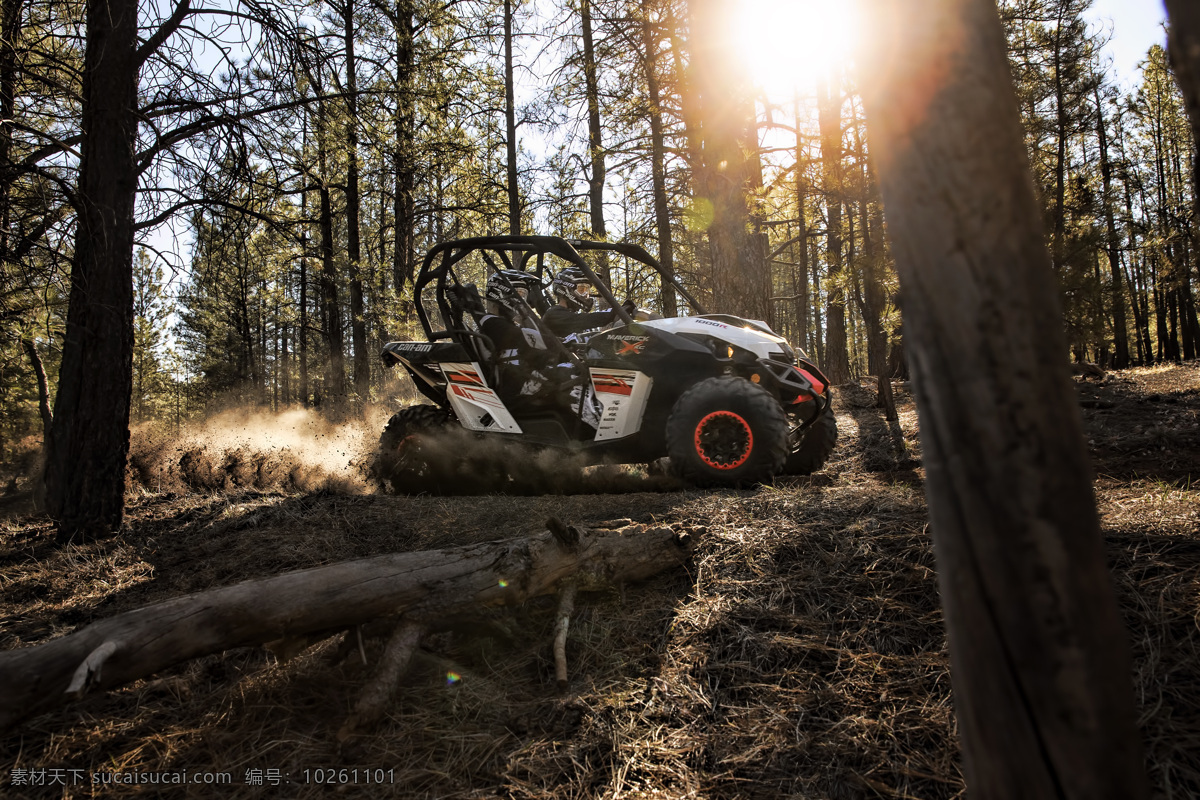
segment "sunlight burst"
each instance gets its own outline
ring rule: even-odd
[[[857,23],[855,4],[841,0],[740,0],[732,31],[738,52],[743,59],[755,84],[763,88],[774,99],[783,100],[790,97],[794,89],[806,89],[831,66],[849,59]]]

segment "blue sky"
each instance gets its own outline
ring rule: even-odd
[[[1165,35],[1162,24],[1166,17],[1162,0],[1095,0],[1086,16],[1094,23],[1102,24],[1111,31],[1112,39],[1105,48],[1105,55],[1112,58],[1114,71],[1120,83],[1129,89],[1138,79],[1137,63],[1142,60],[1150,46],[1155,43],[1165,44]]]

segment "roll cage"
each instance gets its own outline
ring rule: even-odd
[[[627,324],[634,322],[605,283],[601,281],[580,253],[605,251],[628,257],[654,270],[684,298],[695,314],[706,313],[701,305],[684,287],[678,276],[669,275],[645,249],[637,245],[531,235],[525,236],[502,235],[458,239],[436,245],[426,255],[414,284],[417,316],[429,341],[459,337],[474,339],[482,337],[463,323],[464,313],[482,314],[482,301],[475,286],[461,280],[454,267],[471,253],[479,253],[491,271],[502,269],[530,272],[542,281],[545,270],[545,256],[552,255],[580,268],[621,320]],[[426,308],[420,299],[431,285],[443,325],[436,331]]]

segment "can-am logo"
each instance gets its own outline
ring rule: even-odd
[[[396,349],[411,352],[428,352],[432,350],[433,346],[431,343],[404,343],[397,345]]]

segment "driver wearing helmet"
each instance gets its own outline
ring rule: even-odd
[[[573,266],[560,271],[551,284],[551,292],[558,302],[542,316],[542,323],[553,333],[561,338],[609,325],[618,320],[616,309],[589,313],[595,302],[590,293],[592,284],[581,268]],[[628,313],[632,314],[634,309],[633,302],[628,300],[622,305]]]
[[[500,270],[488,278],[485,294],[487,313],[480,320],[480,332],[490,340],[496,352],[490,354],[498,366],[498,391],[510,397],[536,395],[545,383],[545,377],[538,370],[549,366],[554,360],[548,351],[536,324],[527,317],[528,306],[524,301],[529,295],[531,282],[536,281],[535,276],[517,270]]]
[[[603,408],[597,399],[591,384],[571,361],[560,362],[549,349],[535,322],[529,318],[530,309],[525,301],[537,280],[535,276],[515,270],[501,270],[489,278],[485,295],[489,312],[480,321],[480,332],[489,338],[498,352],[493,356],[498,364],[498,391],[507,401],[524,397],[536,402],[560,403],[577,415],[582,422],[594,428],[598,427]]]

